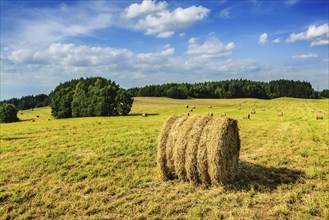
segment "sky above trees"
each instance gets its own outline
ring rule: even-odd
[[[329,4],[327,0],[284,0],[268,1],[262,0],[162,1],[87,1],[41,1],[1,0],[1,100],[13,97],[50,92],[61,82],[80,77],[101,76],[111,79],[125,88],[170,82],[199,82],[241,78],[259,81],[268,81],[282,78],[309,81],[315,89],[321,90],[328,87],[328,53],[329,41],[328,12]]]

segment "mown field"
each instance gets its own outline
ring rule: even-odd
[[[122,117],[105,117],[66,119],[56,120],[50,117],[50,107],[23,111],[19,114],[20,122],[1,125],[0,170],[0,219],[49,219],[80,219],[84,218],[97,219],[329,219],[329,128],[328,119],[329,99],[311,100],[284,98],[272,100],[238,99],[213,100],[209,99],[174,100],[166,98],[136,98],[130,116]],[[171,115],[186,113],[189,109],[184,108],[185,104],[196,107],[191,115],[205,115],[210,112],[214,113],[214,117],[220,117],[221,113],[226,113],[230,117],[238,119],[241,139],[240,165],[238,177],[233,184],[223,187],[208,187],[177,181],[160,181],[156,165],[156,153],[159,133],[164,120]],[[252,108],[256,108],[256,114],[251,116],[251,120],[243,120],[243,115],[250,113]],[[324,120],[315,120],[315,113],[324,114]],[[149,113],[150,117],[141,117],[140,113]],[[277,116],[277,111],[282,111],[285,115]]]

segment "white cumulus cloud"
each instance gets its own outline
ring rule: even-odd
[[[206,40],[202,45],[198,43],[196,38],[190,38],[188,42],[188,45],[187,54],[192,55],[198,55],[202,57],[203,58],[219,58],[228,57],[232,55],[232,51],[235,47],[235,46],[234,42],[230,42],[227,44],[222,43],[220,40],[213,36],[210,37],[210,38]]]
[[[291,57],[294,59],[311,59],[318,58],[319,56],[318,54],[310,53],[309,54],[305,54],[295,55]]]
[[[259,39],[258,44],[263,45],[267,43],[268,39],[268,34],[266,33],[264,33],[260,35]]]
[[[272,41],[274,43],[276,43],[276,44],[281,42],[281,38],[277,38]]]
[[[125,9],[124,13],[124,17],[127,18],[131,19],[132,18],[143,16],[160,11],[165,10],[167,7],[167,3],[165,2],[158,2],[151,0],[143,0],[143,2],[139,4],[138,3],[134,3],[129,6],[129,7]]]
[[[287,38],[286,42],[290,42],[290,43],[298,41],[303,40],[311,41],[311,46],[329,45],[329,27],[328,23],[326,24],[325,24],[317,26],[313,25],[309,26],[307,30],[303,32],[297,33],[293,33]]]
[[[206,8],[202,6],[191,6],[187,8],[183,8],[179,7],[172,11],[168,10],[160,10],[155,12],[151,12],[145,16],[140,17],[135,25],[131,25],[131,29],[142,31],[147,35],[154,35],[159,38],[167,38],[173,35],[178,30],[184,29],[189,27],[198,22],[206,18],[210,12],[210,9]]]

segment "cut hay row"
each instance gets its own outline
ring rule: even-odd
[[[171,116],[164,124],[160,136],[160,141],[158,146],[157,161],[161,176],[164,180],[177,178],[181,180],[187,180],[196,183],[200,183],[218,185],[225,184],[231,181],[237,172],[240,147],[240,142],[237,124],[236,120],[227,117],[216,119],[209,117],[194,116],[190,117],[184,116]]]

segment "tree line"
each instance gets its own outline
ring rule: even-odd
[[[50,104],[50,100],[48,95],[44,94],[40,94],[35,96],[33,95],[24,96],[20,98],[13,98],[6,100],[4,100],[0,102],[0,106],[4,104],[11,104],[18,108],[18,109],[23,110],[34,108],[43,107],[47,106]]]
[[[187,83],[168,83],[160,85],[149,85],[142,87],[133,88],[126,90],[122,88],[114,82],[101,77],[86,78],[74,79],[60,84],[48,95],[45,94],[24,96],[20,98],[14,98],[6,100],[0,102],[0,122],[18,121],[16,116],[18,111],[28,109],[47,106],[51,107],[53,116],[57,118],[83,117],[98,116],[107,116],[126,115],[130,112],[133,101],[133,97],[141,96],[162,97],[166,97],[178,99],[197,98],[252,98],[269,99],[281,97],[308,98],[318,98],[320,97],[329,98],[329,90],[325,89],[321,92],[316,92],[309,82],[288,80],[281,79],[268,82],[263,82],[239,79],[198,83],[191,84]]]
[[[148,85],[143,87],[139,87],[128,89],[135,96],[139,96],[143,97],[147,96],[156,97],[166,97],[178,99],[197,98],[252,98],[269,99],[281,97],[308,98],[318,98],[319,94],[314,90],[309,82],[288,80],[281,79],[268,82],[261,82],[242,79],[233,79],[231,80],[217,81],[191,84],[187,83],[169,83],[158,85]]]

